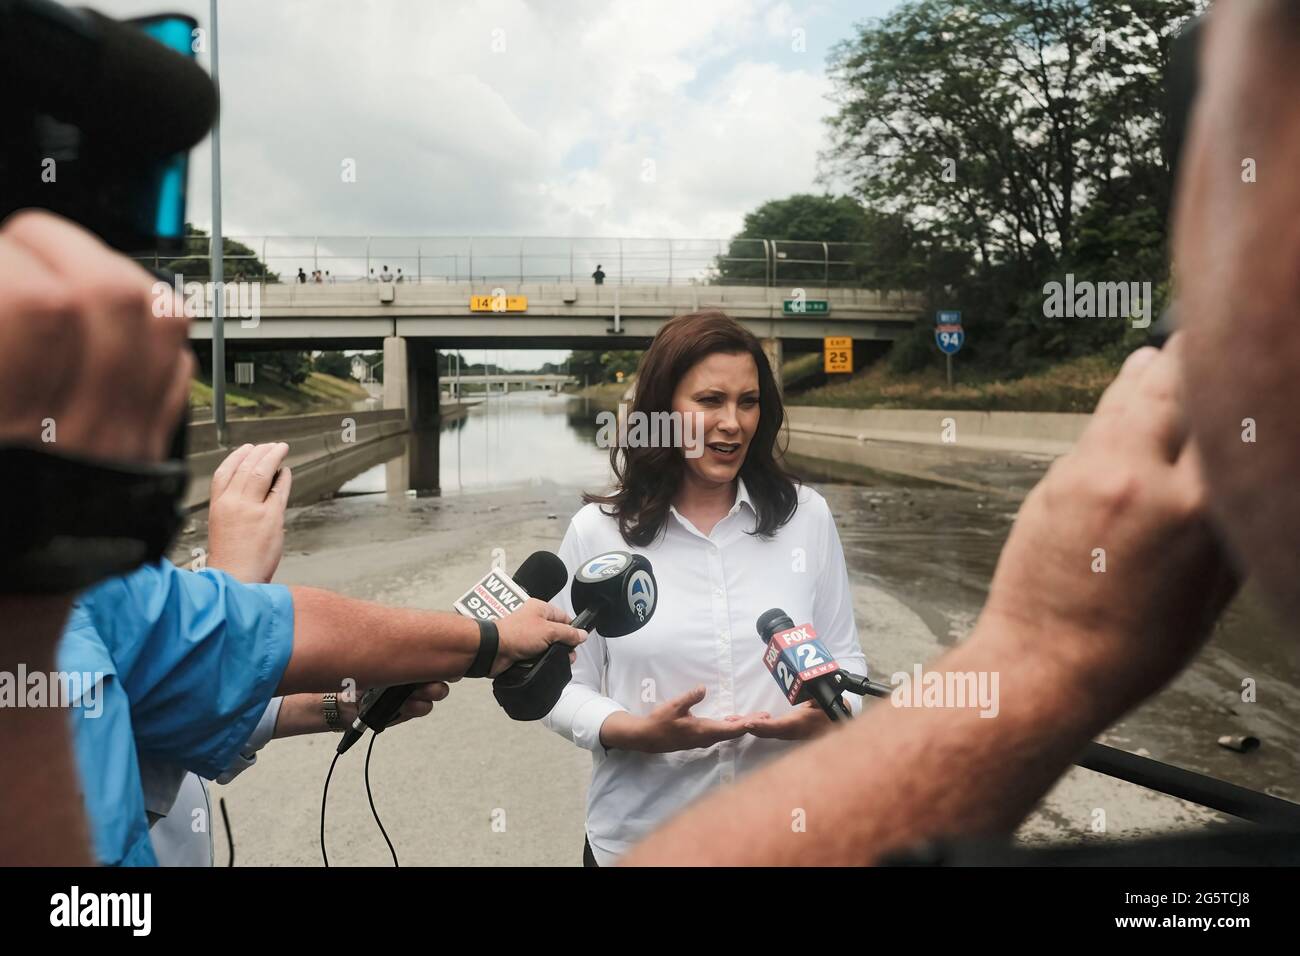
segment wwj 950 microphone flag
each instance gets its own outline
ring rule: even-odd
[[[518,608],[531,596],[549,602],[563,587],[567,580],[567,571],[562,561],[551,552],[539,551],[529,556],[520,566],[513,578],[501,571],[490,570],[454,604],[455,610],[462,615],[479,620],[499,620]],[[340,742],[337,753],[345,753],[369,728],[379,733],[393,720],[406,700],[419,684],[411,683],[369,692],[363,700],[360,714]]]

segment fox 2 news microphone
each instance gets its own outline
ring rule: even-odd
[[[763,661],[792,706],[813,699],[832,721],[853,717],[852,712],[841,696],[842,683],[835,678],[840,669],[837,662],[817,636],[811,624],[795,626],[790,616],[778,607],[762,613],[756,624],[758,634],[768,646]]]
[[[539,551],[529,556],[519,567],[513,578],[501,570],[491,569],[453,605],[459,614],[478,620],[495,622],[520,608],[530,596],[549,602],[563,587],[567,579],[567,572],[562,561],[551,552]],[[337,753],[344,753],[359,740],[367,728],[380,734],[396,716],[411,693],[420,685],[412,683],[373,690],[362,699],[359,715],[338,745]]]

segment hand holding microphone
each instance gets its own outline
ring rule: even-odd
[[[569,648],[585,640],[585,635],[565,622],[562,612],[545,603],[563,587],[567,574],[563,564],[553,553],[540,551],[529,556],[517,570],[514,578],[496,569],[490,570],[454,604],[456,612],[479,622],[481,643],[478,655],[466,676],[490,676],[506,670],[515,661],[544,652],[557,652],[567,672]],[[412,683],[376,689],[362,699],[358,716],[339,743],[337,753],[343,754],[358,741],[368,727],[378,734],[392,723],[414,690],[422,685]]]
[[[605,638],[625,636],[644,626],[653,615],[657,602],[657,589],[651,564],[644,556],[620,551],[601,554],[584,562],[574,574],[571,597],[577,616],[571,624],[578,629],[598,631]],[[493,692],[498,702],[512,719],[526,721],[538,720],[549,714],[572,677],[570,657],[560,645],[552,645],[540,655],[521,661],[503,672],[494,680]],[[567,569],[554,554],[538,552],[546,555],[548,566],[554,567],[560,582],[551,593],[557,592],[567,576]]]
[[[543,600],[529,598],[522,607],[496,622],[499,638],[498,654],[487,676],[496,678],[518,662],[540,657],[549,652],[554,652],[572,660],[574,647],[586,639],[579,622],[571,623],[562,610]]]

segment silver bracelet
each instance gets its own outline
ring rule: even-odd
[[[337,701],[338,693],[325,693],[322,698],[322,711],[329,730],[341,733],[346,729],[343,723]]]

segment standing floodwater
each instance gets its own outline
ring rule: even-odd
[[[586,401],[539,391],[490,396],[455,417],[448,417],[436,431],[408,437],[401,457],[428,458],[436,452],[437,469],[425,469],[426,478],[437,474],[437,491],[443,495],[535,485],[546,482],[600,486],[608,474],[608,452],[595,447],[595,408]],[[342,495],[413,490],[420,494],[434,491],[429,482],[401,480],[415,469],[399,469],[378,463],[339,488]]]

